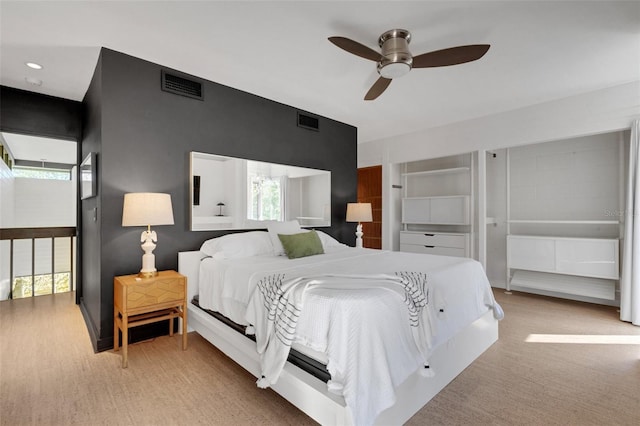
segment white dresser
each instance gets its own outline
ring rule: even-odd
[[[400,231],[400,251],[407,252],[432,254],[462,257],[470,257],[470,237],[468,233],[421,232],[417,231]]]
[[[619,277],[619,241],[615,239],[603,239],[507,235],[507,265],[510,283],[513,287],[550,291],[609,300],[615,300],[615,284]]]
[[[472,153],[408,163],[403,164],[403,196],[401,204],[401,214],[400,251],[418,253],[464,257],[473,257],[472,236],[474,232],[473,211],[474,202],[473,165]]]

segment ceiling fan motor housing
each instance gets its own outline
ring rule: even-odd
[[[381,59],[378,64],[377,70],[381,76],[390,79],[396,78],[405,74],[411,70],[413,59],[408,47],[411,37],[409,30],[399,29],[394,29],[385,32],[379,38],[378,43],[381,48]]]

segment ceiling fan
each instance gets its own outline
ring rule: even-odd
[[[357,56],[377,62],[377,70],[380,76],[370,89],[365,96],[364,100],[374,100],[384,92],[393,79],[408,73],[413,68],[423,68],[455,65],[478,60],[488,51],[490,45],[485,44],[467,45],[454,47],[430,52],[415,56],[410,53],[408,46],[411,39],[410,31],[403,29],[394,29],[385,32],[378,38],[378,43],[381,49],[381,53],[348,38],[336,36],[328,38],[332,43],[344,50]]]

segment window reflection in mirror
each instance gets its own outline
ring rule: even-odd
[[[247,219],[260,221],[267,220],[271,220],[280,221],[284,220],[284,202],[285,196],[284,191],[286,184],[286,176],[273,176],[268,167],[261,168],[259,162],[248,161],[248,206]]]
[[[311,226],[315,227],[330,226],[331,175],[329,171],[255,161],[203,153],[191,152],[190,194],[191,198],[191,230],[253,229],[266,227],[265,220],[298,220],[302,226]]]

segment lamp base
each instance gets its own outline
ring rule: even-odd
[[[356,234],[356,248],[363,248],[363,238],[362,240],[363,234],[362,229],[362,225],[360,222],[357,226],[355,236]]]
[[[155,231],[148,230],[141,233],[141,241],[143,241],[142,248],[145,253],[142,257],[142,267],[138,275],[139,277],[144,278],[149,278],[157,276],[157,270],[155,266],[155,255],[152,253],[156,246],[155,241],[157,241],[157,236]]]

